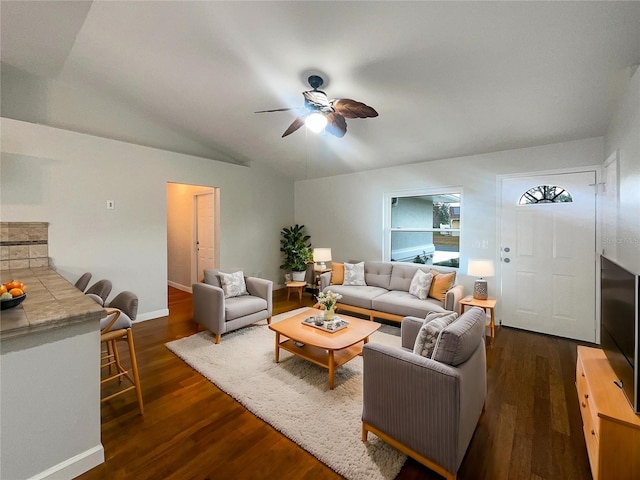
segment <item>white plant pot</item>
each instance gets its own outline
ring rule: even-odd
[[[306,273],[306,271],[302,271],[298,272],[292,271],[291,276],[292,274],[292,280],[300,282],[305,281]]]

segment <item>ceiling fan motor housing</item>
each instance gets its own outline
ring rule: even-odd
[[[322,86],[324,82],[322,78],[320,76],[316,75],[312,75],[308,77],[308,82],[311,87],[315,90]]]

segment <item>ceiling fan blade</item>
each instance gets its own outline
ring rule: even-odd
[[[297,117],[287,129],[283,134],[282,137],[283,138],[289,135],[297,130],[303,125],[305,121],[305,117]]]
[[[306,91],[302,93],[306,101],[306,103],[311,105],[317,108],[325,108],[330,107],[330,103],[325,93],[321,91],[317,90],[310,91]]]
[[[341,99],[332,99],[330,104],[337,113],[347,118],[360,118],[377,117],[378,115],[377,111],[371,107],[363,103],[347,98]]]
[[[325,115],[327,119],[327,126],[325,127],[326,131],[335,136],[341,138],[345,135],[347,130],[347,126],[345,118],[341,115],[337,113],[330,113]]]
[[[284,111],[299,110],[305,108],[303,107],[291,107],[289,108],[283,108],[267,110],[256,111],[253,113],[264,113],[279,112]]]

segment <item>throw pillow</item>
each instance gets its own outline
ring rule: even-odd
[[[449,311],[442,312],[431,312],[426,315],[424,322],[426,323],[437,318],[444,318],[448,325],[452,323],[459,317],[458,313]]]
[[[431,358],[437,341],[440,334],[445,328],[457,318],[457,313],[455,317],[449,316],[439,317],[424,323],[417,335],[414,345],[413,353],[427,358]]]
[[[225,298],[229,298],[244,295],[248,295],[244,278],[244,273],[241,271],[230,274],[219,272],[220,281],[224,292]]]
[[[364,261],[356,264],[351,264],[344,262],[344,278],[343,285],[356,286],[366,286],[364,271]]]
[[[342,285],[344,281],[344,263],[332,263],[331,277],[330,284],[333,285]]]
[[[414,275],[409,288],[409,293],[417,297],[422,300],[426,300],[429,292],[433,277],[432,273],[426,273],[421,270],[417,270]]]
[[[452,272],[444,274],[438,272],[432,269],[430,273],[435,274],[431,284],[429,294],[428,296],[436,299],[444,303],[445,301],[447,291],[453,287],[455,280],[456,272]]]

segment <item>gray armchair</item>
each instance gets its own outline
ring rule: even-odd
[[[254,277],[245,277],[245,281],[248,295],[244,295],[226,298],[218,275],[220,270],[204,270],[204,283],[197,283],[192,285],[193,312],[195,324],[203,326],[215,334],[216,338],[215,342],[219,344],[222,334],[265,319],[270,323],[272,314],[272,299],[273,281]]]
[[[455,479],[484,407],[486,395],[486,354],[484,341],[485,313],[480,308],[472,308],[443,330],[438,338],[432,359],[413,353],[415,339],[423,323],[422,319],[406,316],[401,325],[402,348],[389,347],[371,342],[365,345],[363,351],[363,389],[362,440],[366,442],[368,432],[372,432],[386,442],[448,479]]]

